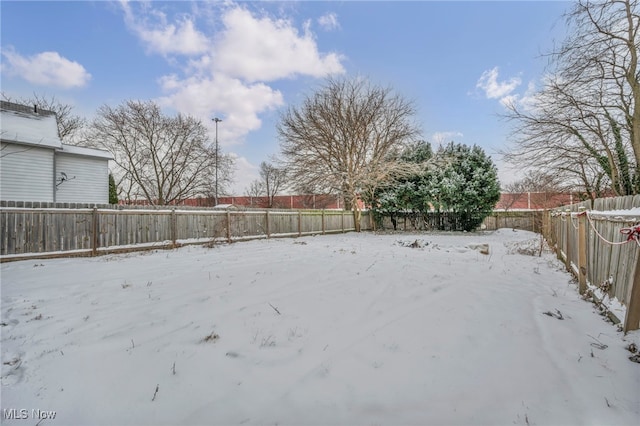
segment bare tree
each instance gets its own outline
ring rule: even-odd
[[[544,170],[559,175],[578,186],[590,195],[602,193],[607,185],[617,194],[624,195],[640,192],[640,186],[640,72],[638,61],[640,16],[637,11],[637,0],[611,0],[596,2],[579,0],[567,17],[570,28],[569,36],[559,48],[550,55],[553,67],[543,86],[526,106],[511,104],[507,117],[515,122],[513,136],[516,148],[506,153],[506,158],[521,166]]]
[[[412,103],[393,93],[391,89],[373,85],[361,78],[347,79],[331,79],[318,91],[305,99],[300,107],[292,107],[283,114],[277,128],[279,134],[284,167],[288,172],[291,183],[295,189],[311,189],[316,192],[340,193],[344,198],[346,208],[353,209],[356,229],[360,231],[360,216],[359,195],[373,185],[388,179],[391,174],[402,172],[402,163],[389,155],[395,149],[415,139],[421,133],[412,119],[416,111]]]
[[[277,167],[270,163],[263,161],[260,165],[261,188],[268,198],[268,208],[274,208],[274,198],[280,190],[282,190],[286,182],[286,170]]]
[[[263,182],[258,179],[254,179],[250,184],[245,190],[245,195],[251,197],[260,197],[264,193]]]
[[[497,207],[505,210],[503,211],[507,211],[510,209],[525,195],[527,191],[521,181],[517,181],[507,185],[502,189],[501,198],[499,203]]]
[[[568,17],[569,24],[574,28],[572,34],[554,55],[566,77],[572,77],[576,83],[588,87],[599,86],[606,95],[600,105],[628,132],[636,164],[640,164],[640,69],[639,65],[640,43],[640,17],[637,0],[609,0],[596,2],[585,0],[579,0]]]
[[[80,133],[86,126],[86,120],[82,117],[73,113],[73,106],[61,102],[54,96],[48,97],[35,93],[29,98],[13,98],[3,92],[1,96],[6,101],[29,106],[36,106],[37,109],[51,111],[56,114],[58,130],[58,135],[63,142],[69,144],[76,145],[81,143],[81,139],[79,139]]]
[[[250,197],[250,206],[252,207],[256,204],[260,202],[260,198],[264,192],[263,184],[260,179],[256,179],[251,182],[249,186],[245,188],[245,195]]]
[[[214,159],[205,172],[204,171],[205,176],[208,176],[208,180],[205,184],[205,189],[203,192],[206,197],[210,199],[215,200],[217,194],[219,199],[220,196],[229,196],[229,189],[233,183],[235,167],[234,157],[232,155],[223,153],[219,145],[218,144],[217,153],[215,146],[209,146],[209,150],[213,151]],[[215,161],[216,154],[218,157],[218,162]]]
[[[97,117],[92,124],[91,140],[111,152],[117,167],[114,173],[118,186],[127,200],[142,198],[151,204],[160,205],[178,203],[187,198],[210,194],[215,180],[216,153],[209,143],[207,130],[200,121],[192,117],[180,115],[173,117],[165,116],[154,102],[128,101],[115,108],[104,105],[98,110]],[[231,168],[228,163],[220,161],[217,167]]]

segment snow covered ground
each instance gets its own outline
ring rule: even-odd
[[[506,229],[484,234],[351,234],[243,242],[209,248],[192,246],[174,250],[87,258],[23,261],[1,265],[2,315],[2,410],[4,424],[32,425],[46,417],[39,425],[361,424],[490,425],[608,425],[637,424],[640,414],[640,364],[629,361],[626,346],[640,337],[637,331],[625,336],[580,298],[570,276],[549,252],[540,257],[527,254],[539,239],[534,234]]]

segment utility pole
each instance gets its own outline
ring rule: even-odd
[[[219,205],[218,204],[218,164],[219,159],[218,136],[218,123],[222,121],[222,120],[216,117],[211,120],[215,122],[215,206]]]

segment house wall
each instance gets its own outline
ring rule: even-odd
[[[35,201],[54,202],[54,186],[52,182],[54,162],[53,160],[54,152],[51,148],[40,148],[32,146],[7,143],[2,143],[0,153],[0,199],[18,201]]]
[[[108,162],[106,159],[94,158],[60,153],[56,153],[55,157],[56,175],[56,194],[55,201],[65,203],[94,203],[103,204],[108,203]],[[67,175],[67,180],[61,181],[61,171]]]

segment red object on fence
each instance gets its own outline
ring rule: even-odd
[[[634,226],[629,228],[623,228],[619,231],[624,235],[628,235],[627,242],[632,241],[636,241],[639,245],[640,243],[640,224],[638,224]]]

